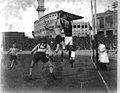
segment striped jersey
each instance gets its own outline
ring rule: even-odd
[[[49,45],[44,43],[41,43],[39,44],[33,48],[32,52],[45,52],[49,54],[53,53],[52,52],[52,51]]]

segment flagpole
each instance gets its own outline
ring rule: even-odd
[[[92,22],[92,31],[91,29],[92,33],[92,41],[91,39],[92,43],[91,46],[92,44],[92,53],[91,51],[92,55],[91,53],[92,57],[92,61],[94,61],[94,31],[93,18],[93,1],[91,0],[91,10]]]
[[[92,55],[93,57],[92,52],[93,54],[92,49],[92,39],[91,35],[92,37],[91,33],[92,35],[92,30],[90,30],[90,36],[89,34],[90,40],[90,48],[91,60],[93,60],[92,57],[93,59]]]
[[[96,63],[98,63],[98,51],[97,47],[98,49],[98,44],[97,31],[97,15],[96,14],[97,10],[96,6],[97,8],[96,1],[97,0],[94,0],[94,13],[95,11],[94,16],[94,18],[95,22],[94,20],[95,26],[95,44],[96,50],[95,48],[96,52]]]
[[[95,22],[94,20],[95,24],[95,35],[97,35],[97,22],[96,11],[97,11],[96,6],[96,0],[94,0],[94,13],[95,11],[94,16]]]
[[[117,32],[117,41],[118,39],[117,50],[118,52],[117,53],[118,67],[117,66],[118,70],[117,68],[118,74],[118,85],[117,88],[119,93],[120,89],[120,71],[119,73],[120,69],[120,61],[119,63],[120,59],[120,51],[119,53],[120,49],[120,31],[119,33],[120,27],[120,1],[118,1],[118,12],[117,10],[118,17],[117,15],[118,20],[118,24],[117,29],[118,27]]]

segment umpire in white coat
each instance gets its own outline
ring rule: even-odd
[[[108,54],[107,53],[106,46],[104,44],[100,43],[98,47],[98,55],[99,53],[98,58],[99,66],[100,70],[106,70],[107,71],[108,70],[106,64],[110,63],[109,62]]]

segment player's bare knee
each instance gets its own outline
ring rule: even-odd
[[[33,68],[33,64],[32,66],[29,67],[32,68]]]
[[[48,66],[50,67],[54,67],[54,65],[50,62],[52,61],[48,61]]]
[[[30,65],[30,68],[33,68],[34,62],[33,60]]]

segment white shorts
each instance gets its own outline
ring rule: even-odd
[[[69,45],[67,44],[72,45],[73,45],[73,40],[72,36],[70,37],[65,37],[65,45]]]
[[[73,57],[74,59],[75,55],[75,51],[71,51],[71,57]]]

